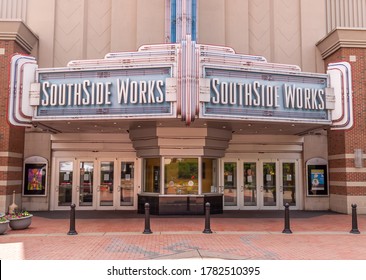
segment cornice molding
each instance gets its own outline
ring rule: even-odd
[[[20,20],[0,20],[0,41],[14,41],[22,47],[26,52],[31,53],[31,52],[38,42],[39,40],[38,36],[33,32]]]
[[[366,48],[366,28],[336,28],[330,32],[327,36],[320,40],[316,45],[320,52],[323,59],[325,59],[337,51],[342,48]]]

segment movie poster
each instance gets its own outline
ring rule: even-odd
[[[46,186],[46,164],[25,164],[24,183],[24,187],[23,194],[26,195],[44,195],[47,193],[45,192]]]
[[[328,195],[327,176],[327,170],[326,165],[309,165],[308,168],[308,195],[311,196],[324,195]]]

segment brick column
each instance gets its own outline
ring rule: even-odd
[[[37,43],[38,39],[21,21],[0,21],[0,212],[7,212],[9,206],[12,202],[12,196],[14,189],[16,193],[16,204],[21,207],[22,176],[23,176],[24,129],[23,127],[16,127],[9,124],[7,112],[8,105],[10,60],[14,53],[30,54],[33,46]]]
[[[328,139],[328,147],[330,194],[330,208],[334,211],[351,214],[351,204],[355,202],[358,206],[358,213],[366,213],[366,166],[364,160],[362,160],[364,167],[355,168],[355,149],[360,149],[366,154],[366,30],[348,29],[336,29],[325,38],[318,43],[318,47],[321,52],[326,66],[330,63],[342,61],[346,61],[350,63],[352,68],[353,106],[354,124],[352,128],[347,130],[329,130]]]

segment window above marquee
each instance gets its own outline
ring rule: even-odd
[[[165,35],[167,43],[175,43],[179,42],[187,35],[191,35],[192,40],[196,42],[197,36],[197,0],[166,0],[166,33]]]

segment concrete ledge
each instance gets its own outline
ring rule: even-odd
[[[342,48],[366,48],[366,28],[336,28],[331,32],[324,38],[319,41],[316,45],[320,52],[323,59],[325,59],[337,51]]]
[[[20,45],[23,49],[30,53],[37,44],[39,40],[38,36],[27,27],[22,21],[16,20],[0,20],[0,40],[7,41],[14,41]]]

